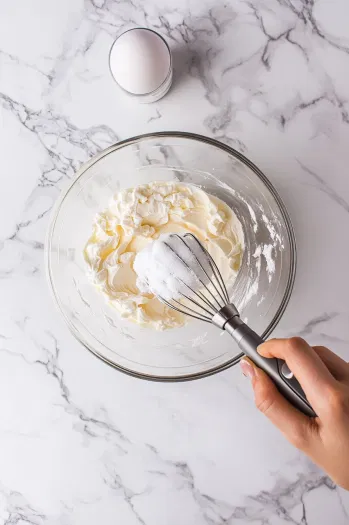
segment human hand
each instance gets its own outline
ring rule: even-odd
[[[275,357],[283,359],[299,381],[308,399],[318,416],[314,418],[308,417],[291,405],[279,392],[270,378],[246,357],[241,360],[242,372],[251,379],[254,391],[256,405],[286,437],[291,443],[306,454],[318,465],[325,470],[336,483],[349,491],[349,364],[325,347],[319,346],[312,347],[301,338],[294,337],[289,339],[272,339],[259,346],[258,351],[261,355],[267,358]]]

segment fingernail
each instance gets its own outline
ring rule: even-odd
[[[241,359],[240,364],[243,374],[248,377],[252,380],[255,376],[256,374],[254,366],[250,359],[246,357],[245,357]]]

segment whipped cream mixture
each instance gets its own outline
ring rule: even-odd
[[[142,325],[161,330],[182,326],[187,322],[188,318],[166,306],[148,291],[141,291],[137,285],[137,276],[133,267],[135,255],[162,234],[191,232],[201,241],[214,259],[228,285],[235,279],[241,264],[244,246],[242,227],[234,212],[221,200],[194,186],[176,182],[154,182],[118,192],[111,200],[108,208],[96,216],[93,225],[93,232],[85,247],[84,255],[89,267],[89,277],[105,296],[109,303],[117,309],[123,317]]]
[[[139,290],[153,293],[165,301],[182,300],[186,296],[193,296],[194,292],[200,291],[204,286],[208,286],[213,273],[211,268],[209,259],[195,238],[190,235],[168,234],[162,234],[159,238],[150,243],[136,255],[133,267],[137,275],[136,283]]]

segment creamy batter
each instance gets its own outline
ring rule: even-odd
[[[85,247],[84,255],[89,267],[89,277],[104,295],[110,304],[120,312],[121,316],[142,325],[161,330],[182,326],[188,321],[187,317],[167,307],[149,292],[139,290],[136,283],[137,276],[133,268],[135,255],[147,245],[164,233],[180,233],[191,232],[201,241],[214,259],[222,274],[225,281],[230,284],[235,279],[241,264],[244,246],[242,227],[234,212],[221,200],[206,193],[197,187],[177,182],[155,182],[118,192],[111,200],[108,208],[96,216],[93,225],[93,232]]]
[[[201,248],[195,237],[185,234],[163,234],[148,245],[136,255],[133,266],[137,276],[136,284],[141,291],[149,292],[164,300],[174,304],[172,300],[183,300],[186,295],[191,295],[202,290],[204,286],[209,286],[213,274],[209,259]]]

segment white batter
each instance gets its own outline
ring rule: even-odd
[[[96,216],[93,226],[93,233],[86,245],[84,255],[89,267],[89,276],[110,303],[120,312],[121,316],[140,324],[160,330],[182,326],[188,321],[187,317],[165,306],[149,292],[139,290],[136,283],[137,276],[133,268],[135,255],[160,235],[166,233],[180,233],[191,232],[201,241],[214,259],[225,281],[230,284],[235,279],[241,264],[244,246],[242,227],[234,212],[221,200],[206,193],[197,187],[180,183],[153,182],[149,184],[128,189],[118,192],[111,200],[108,208]]]
[[[172,299],[177,300],[183,299],[184,295],[191,295],[191,291],[200,291],[204,285],[208,286],[213,273],[208,259],[194,237],[176,234],[162,234],[159,238],[150,243],[136,255],[133,267],[137,275],[136,283],[140,291],[150,292],[171,303]]]

